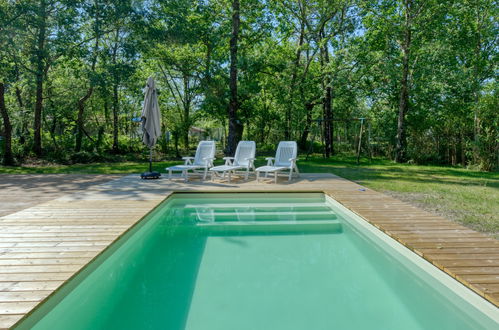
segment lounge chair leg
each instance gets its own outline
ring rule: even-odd
[[[231,181],[231,171],[228,171],[228,183],[232,182]]]
[[[274,174],[274,179],[276,185],[277,183],[277,177],[278,171],[275,171]]]
[[[204,175],[203,176],[203,180],[206,180],[207,174],[207,168],[205,168]]]
[[[245,181],[247,181],[249,177],[249,166],[246,171],[245,177]]]
[[[169,170],[169,174],[168,179],[171,180],[172,178],[172,170]]]
[[[259,182],[260,176],[260,172],[258,172],[260,171],[256,172],[256,178],[258,184]]]
[[[188,175],[187,170],[183,170],[185,171],[182,171],[182,175],[184,176],[184,182],[188,182]]]
[[[291,181],[293,172],[293,170],[291,167],[289,174],[288,181]]]

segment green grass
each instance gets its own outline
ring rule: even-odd
[[[306,161],[299,161],[300,171],[306,173],[333,173],[380,192],[383,192],[432,212],[436,213],[474,229],[499,238],[499,172],[487,173],[455,167],[443,166],[424,166],[405,164],[398,164],[382,159],[375,159],[371,162],[363,158],[360,165],[356,165],[354,157],[334,157],[327,160],[320,157],[313,157]],[[92,174],[126,174],[144,172],[147,168],[147,163],[131,162],[124,163],[106,163],[82,164],[63,166],[10,167],[0,167],[0,173],[11,174],[55,173]],[[163,172],[166,167],[180,162],[154,162],[154,169]],[[257,162],[257,166],[265,164],[261,157]]]
[[[148,163],[140,162],[121,162],[117,163],[98,163],[86,164],[64,165],[42,166],[26,166],[12,167],[0,166],[0,174],[130,174],[143,172],[148,169]],[[170,161],[168,162],[155,162],[153,169],[157,171],[164,172],[164,168],[174,164],[178,164],[180,162]]]

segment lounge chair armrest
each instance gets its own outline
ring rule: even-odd
[[[192,160],[196,158],[193,157],[182,157],[182,160],[186,161],[184,163],[184,165],[188,165],[192,164]]]
[[[214,157],[204,157],[203,159],[208,166],[213,166],[213,160],[217,159]]]
[[[298,161],[298,158],[290,158],[289,161],[294,162]]]
[[[225,160],[225,165],[228,166],[226,165],[231,165],[233,164],[233,160],[236,158],[233,157],[223,157],[223,160]]]
[[[266,157],[265,160],[267,160],[267,166],[273,166],[273,161],[276,159],[273,157]]]

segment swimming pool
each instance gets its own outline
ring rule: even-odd
[[[362,329],[497,329],[499,316],[496,308],[437,269],[381,233],[328,197],[318,193],[274,193],[192,194],[173,195],[118,242],[23,322],[19,328],[51,329]]]

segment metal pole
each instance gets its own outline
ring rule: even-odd
[[[152,172],[152,147],[150,147],[150,161],[149,168],[149,172]]]

